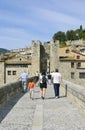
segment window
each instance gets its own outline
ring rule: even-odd
[[[12,75],[16,75],[16,71],[11,72],[14,74]]]
[[[80,68],[81,66],[81,62],[78,62],[77,64],[77,68]]]
[[[71,62],[71,68],[74,68],[74,62]]]
[[[85,78],[85,72],[80,72],[79,74],[79,78]]]
[[[74,79],[74,72],[71,72],[71,79]]]
[[[66,49],[65,52],[68,53],[71,51],[68,49]]]
[[[76,58],[79,59],[80,59],[80,56],[78,54]]]
[[[11,75],[11,71],[8,71],[7,74],[10,75]]]

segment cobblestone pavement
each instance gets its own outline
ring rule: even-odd
[[[34,100],[30,100],[29,97],[29,92],[28,92],[24,94],[20,93],[18,94],[14,97],[7,103],[6,103],[4,107],[0,109],[0,130],[85,130],[85,115],[79,111],[77,107],[72,104],[69,103],[66,97],[60,92],[60,98],[56,99],[54,97],[54,91],[52,86],[48,86],[45,99],[43,101],[40,97],[40,91],[39,87],[36,87],[35,90],[35,98]]]

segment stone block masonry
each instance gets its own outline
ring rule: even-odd
[[[41,44],[38,40],[36,44],[33,40],[32,42],[32,62],[31,71],[31,75],[34,76],[36,72],[36,71],[40,72],[40,44]]]
[[[76,105],[79,109],[85,113],[85,87],[78,85],[75,84],[71,82],[64,80],[64,84],[62,85],[61,86],[62,91],[66,94],[64,95],[67,96],[68,100],[72,103]]]
[[[0,107],[9,100],[9,99],[20,91],[21,91],[21,81],[17,81],[19,82],[10,83],[12,84],[7,84],[0,88]]]

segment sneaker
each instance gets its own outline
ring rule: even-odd
[[[56,99],[60,97],[58,96],[55,97]]]
[[[44,97],[42,96],[43,101],[44,99]]]

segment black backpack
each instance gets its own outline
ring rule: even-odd
[[[46,83],[47,80],[45,75],[43,75],[42,78],[42,83]]]

